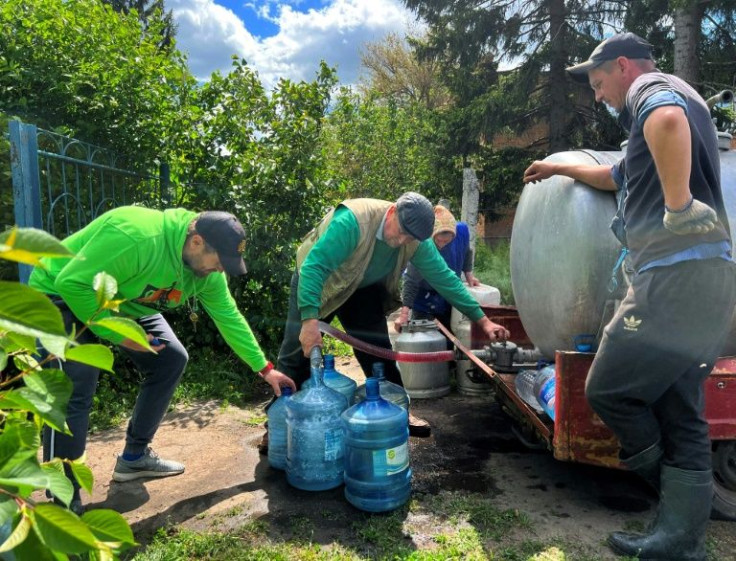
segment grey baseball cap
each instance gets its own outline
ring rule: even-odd
[[[435,216],[433,207],[427,198],[415,192],[406,192],[400,196],[396,203],[397,214],[400,226],[407,233],[419,241],[423,241],[430,238],[433,232]]]
[[[217,252],[221,264],[227,275],[238,276],[248,273],[243,257],[245,246],[245,230],[237,218],[230,213],[219,211],[206,211],[198,215],[195,225],[196,232]]]
[[[588,81],[587,73],[592,69],[610,60],[614,60],[622,56],[631,59],[652,59],[652,45],[645,40],[631,32],[627,32],[614,35],[600,43],[592,52],[587,61],[567,68],[566,70],[578,81]]]

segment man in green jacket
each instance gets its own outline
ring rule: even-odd
[[[155,210],[132,206],[117,208],[102,215],[62,242],[77,258],[44,260],[44,268],[35,268],[28,282],[31,286],[47,294],[62,312],[68,331],[74,326],[82,344],[99,338],[120,346],[145,376],[127,430],[125,448],[117,460],[113,475],[115,481],[127,481],[144,477],[164,477],[184,472],[184,464],[156,457],[149,446],[165,413],[188,360],[187,351],[160,312],[184,306],[189,310],[191,319],[196,322],[199,302],[210,316],[225,340],[237,355],[266,381],[279,396],[281,386],[295,387],[292,380],[274,368],[266,358],[229,291],[225,274],[236,276],[246,274],[246,269],[242,254],[245,247],[245,230],[232,214],[214,211],[199,214],[183,209]],[[67,420],[72,436],[49,431],[44,434],[44,458],[78,459],[84,453],[89,422],[89,415],[99,376],[97,368],[67,360],[61,367],[73,382],[73,392],[68,405]],[[118,280],[118,292],[114,299],[121,299],[120,314],[136,320],[147,333],[155,354],[127,338],[96,326],[82,329],[98,308],[92,281],[96,274],[103,271]],[[71,508],[81,513],[82,507],[77,482]],[[95,319],[113,315],[111,311],[102,311]]]
[[[309,377],[309,353],[313,347],[323,345],[318,323],[320,319],[329,322],[336,315],[348,333],[364,341],[387,349],[391,349],[386,320],[386,315],[401,305],[399,288],[401,276],[408,263],[412,263],[429,283],[448,301],[482,328],[490,340],[509,337],[505,328],[490,321],[441,256],[431,238],[434,222],[434,210],[430,202],[419,193],[407,192],[394,203],[373,199],[355,199],[345,201],[325,216],[318,226],[307,236],[297,252],[297,268],[292,278],[289,309],[284,336],[278,359],[278,369],[293,378],[299,387]],[[402,385],[396,362],[375,357],[355,349],[355,355],[367,377],[371,375],[373,363],[379,361],[385,364],[386,379]],[[410,433],[416,436],[428,436],[431,430],[427,422],[410,414]]]

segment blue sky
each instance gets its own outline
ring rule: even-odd
[[[413,15],[405,9],[401,0],[167,0],[166,7],[172,10],[178,27],[177,45],[188,57],[190,69],[199,80],[206,80],[215,69],[226,73],[231,66],[232,54],[245,58],[250,66],[255,69],[266,87],[271,87],[282,77],[294,80],[313,80],[321,59],[336,67],[340,82],[347,85],[357,84],[360,72],[360,52],[366,42],[379,42],[390,32],[399,34],[416,33],[419,28]]]

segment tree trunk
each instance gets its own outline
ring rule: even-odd
[[[701,24],[706,5],[711,0],[692,0],[685,6],[675,9],[674,20],[675,37],[674,42],[674,74],[692,85],[697,84],[700,80],[700,64],[697,50],[699,42]]]
[[[564,0],[548,0],[550,23],[551,52],[549,80],[549,133],[550,153],[558,152],[569,148],[566,138],[567,120],[573,109],[569,106],[568,95],[568,82],[565,70],[567,56],[565,40],[567,35],[565,18],[566,12]]]

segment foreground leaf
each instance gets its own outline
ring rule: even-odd
[[[64,472],[63,463],[57,459],[54,461],[42,464],[41,468],[48,477],[49,481],[48,489],[54,496],[58,500],[68,507],[73,497],[74,489],[72,482],[66,476]]]
[[[51,503],[42,503],[36,505],[32,515],[35,523],[35,530],[44,544],[53,549],[67,553],[82,553],[96,548],[96,539],[85,523],[77,516],[71,512]]]
[[[93,280],[93,285],[96,295],[96,300],[99,308],[103,308],[108,301],[112,300],[117,293],[118,289],[118,285],[116,279],[110,275],[104,272],[97,273]]]
[[[131,529],[125,519],[118,512],[107,509],[96,509],[84,513],[82,519],[89,527],[98,540],[105,542],[118,542],[131,545],[136,545],[134,536]]]
[[[94,481],[93,473],[89,467],[83,463],[83,459],[75,460],[70,463],[71,470],[80,487],[91,494],[92,492]]]
[[[21,514],[21,519],[5,542],[0,547],[0,553],[9,551],[15,548],[26,539],[31,527],[31,520],[26,516]]]
[[[43,257],[56,258],[70,258],[75,255],[52,235],[43,230],[32,228],[20,228],[16,227],[0,234],[0,258],[35,266],[40,264],[39,259]]]
[[[113,372],[112,368],[114,360],[113,352],[107,346],[100,344],[85,344],[70,348],[66,353],[66,359],[86,364],[108,372]]]
[[[151,349],[145,332],[138,323],[128,318],[112,317],[108,317],[93,322],[89,325],[102,327],[133,341],[146,348]]]
[[[48,334],[66,337],[63,319],[60,311],[46,296],[30,287],[15,282],[5,281],[0,281],[0,323],[1,328],[34,337],[40,337]]]

